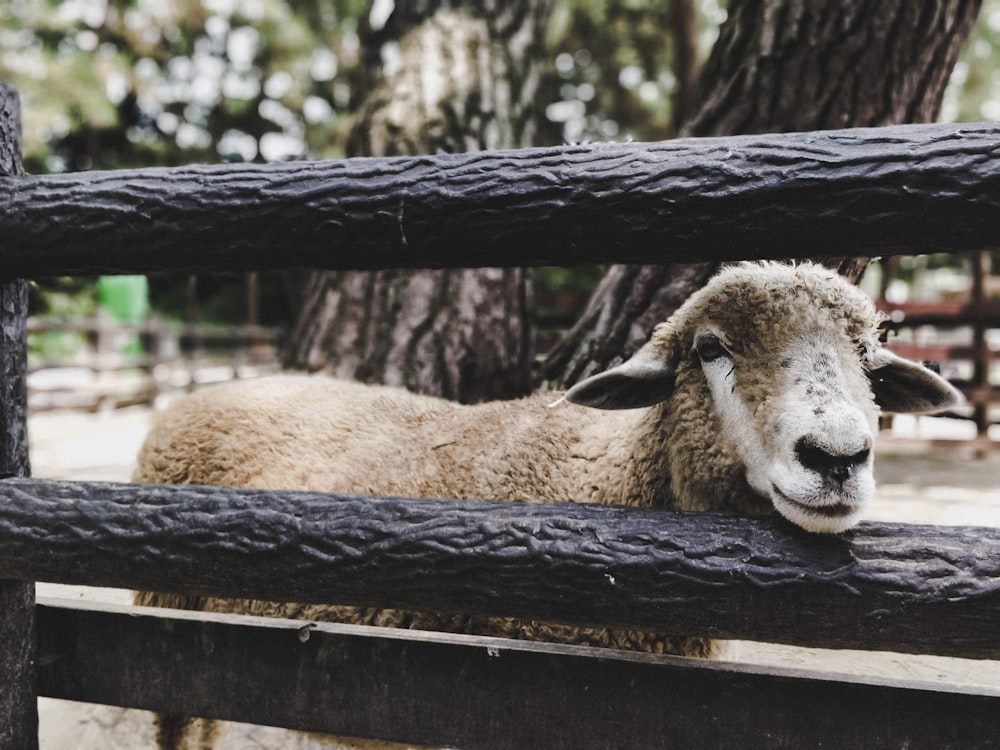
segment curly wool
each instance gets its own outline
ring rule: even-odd
[[[536,395],[519,401],[466,406],[393,388],[371,386],[319,376],[285,375],[207,388],[183,398],[158,418],[141,449],[133,481],[142,483],[201,484],[268,489],[293,489],[361,494],[539,502],[583,502],[638,505],[658,494],[659,505],[666,501],[665,489],[642,491],[616,479],[629,464],[628,437],[637,430],[640,413],[603,412],[570,405],[549,409],[553,396]],[[139,605],[472,634],[702,657],[719,656],[722,645],[704,638],[676,636],[617,628],[591,628],[504,618],[325,605],[204,598],[138,591],[134,601]],[[220,729],[216,722],[158,717],[161,748],[183,747],[198,734],[212,739]],[[353,742],[337,740],[337,747],[353,747]]]
[[[720,437],[719,424],[694,357],[689,354],[698,322],[709,318],[727,329],[734,355],[749,357],[755,348],[765,348],[778,331],[799,328],[812,316],[820,326],[834,326],[853,341],[874,338],[878,317],[870,300],[830,271],[811,265],[793,267],[775,263],[745,264],[725,268],[654,332],[647,348],[680,361],[672,397],[651,408],[608,412],[564,403],[551,409],[552,395],[467,406],[402,390],[316,376],[286,375],[207,388],[178,401],[158,419],[141,450],[134,482],[181,483],[387,495],[558,503],[573,502],[696,510],[723,510],[761,514],[774,512],[769,502],[751,490],[733,446]],[[505,619],[443,617],[437,614],[363,610],[344,607],[177,599],[144,592],[138,602],[304,618],[425,628],[704,656],[714,652],[709,641],[619,630],[570,628]],[[758,378],[764,391],[769,379],[759,368],[747,368],[746,378]]]
[[[162,414],[143,445],[133,481],[147,483],[202,484],[269,489],[296,489],[364,494],[538,502],[581,502],[640,505],[645,497],[659,496],[660,506],[666,501],[663,488],[645,492],[606,475],[621,473],[630,459],[627,442],[642,415],[631,412],[602,412],[569,405],[550,410],[551,397],[538,395],[514,402],[466,406],[401,390],[314,376],[287,375],[205,389],[187,397]],[[712,649],[704,640],[613,629],[584,629],[501,618],[465,617],[335,606],[188,599],[141,592],[136,603],[285,617],[438,630],[706,656]],[[304,434],[323,438],[303,441]]]
[[[654,331],[648,344],[625,367],[633,399],[653,406],[607,411],[563,403],[551,409],[552,396],[537,395],[516,401],[465,406],[400,390],[314,376],[288,375],[209,388],[182,399],[163,414],[141,448],[135,482],[189,483],[366,494],[536,502],[576,502],[687,510],[775,513],[773,503],[752,489],[734,438],[724,432],[695,349],[695,338],[709,322],[719,333],[733,361],[733,380],[752,412],[773,396],[775,369],[794,367],[773,353],[833,341],[831,360],[853,358],[853,370],[838,383],[877,412],[865,372],[879,347],[876,330],[880,319],[871,300],[834,273],[813,264],[742,263],[723,270]],[[491,635],[710,657],[720,645],[704,638],[681,638],[632,630],[583,628],[507,619],[329,606],[187,598],[140,592],[136,602],[144,604]]]

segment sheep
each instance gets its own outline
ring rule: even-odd
[[[759,262],[727,266],[654,330],[648,342],[626,362],[574,385],[554,405],[552,394],[537,394],[518,401],[462,405],[397,389],[302,375],[283,375],[206,389],[181,399],[161,416],[140,451],[135,481],[531,502],[576,502],[696,511],[732,511],[758,515],[776,513],[811,533],[837,533],[856,525],[874,492],[873,447],[879,411],[930,413],[960,404],[962,396],[941,377],[882,348],[879,338],[880,315],[869,297],[838,275],[818,265]],[[498,635],[698,656],[715,656],[719,645],[701,637],[680,638],[633,631],[591,629],[513,620],[327,606],[185,598],[141,592],[138,603],[312,619]]]

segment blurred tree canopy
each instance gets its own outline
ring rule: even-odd
[[[180,0],[8,0],[0,6],[0,79],[12,84],[22,93],[25,164],[33,173],[221,161],[261,161],[343,157],[353,110],[365,81],[365,44],[385,23],[395,3],[389,0]],[[679,75],[679,9],[689,5],[694,18],[693,37],[696,55],[704,59],[726,14],[723,0],[557,0],[549,30],[543,144],[595,140],[653,140],[674,136]],[[1000,118],[1000,0],[987,0],[978,24],[957,68],[944,106],[943,119],[971,121]],[[369,52],[390,60],[395,51],[388,45]]]
[[[33,172],[158,165],[226,160],[271,161],[308,156],[335,156],[350,105],[352,83],[359,61],[358,19],[367,6],[366,0],[286,2],[279,0],[183,0],[177,2],[90,0],[13,0],[0,11],[0,76],[22,92],[25,164]]]
[[[384,25],[394,4],[389,0],[183,0],[170,4],[149,0],[10,0],[0,7],[0,79],[11,83],[22,93],[25,163],[30,173],[233,160],[260,161],[343,157],[350,116],[364,82],[365,42]],[[549,31],[544,142],[663,138],[672,135],[672,96],[678,88],[671,14],[686,4],[659,0],[558,0]],[[711,45],[715,28],[726,15],[717,0],[697,1],[695,42],[703,51]],[[395,51],[388,44],[376,53],[389,60]]]

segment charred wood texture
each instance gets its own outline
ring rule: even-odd
[[[544,505],[395,499],[182,486],[146,486],[11,479],[0,484],[0,577],[270,600],[339,603],[513,616],[576,624],[642,628],[668,633],[762,640],[812,646],[877,649],[986,658],[1000,657],[995,626],[1000,613],[1000,529],[867,524],[841,536],[810,535],[780,520],[575,505]]]
[[[26,476],[30,471],[27,436],[27,400],[26,396],[27,350],[26,346],[27,314],[27,283],[20,278],[0,283],[0,403],[0,473]],[[0,82],[0,174],[11,185],[23,178],[20,148],[19,100],[15,91]]]
[[[789,749],[812,747],[954,750],[995,747],[999,692],[986,688],[942,692],[922,683],[884,680],[858,683],[834,676],[648,655],[484,638],[285,621],[242,620],[228,616],[82,605],[78,608],[40,606],[41,694],[72,700],[91,700],[152,710],[173,709],[196,715],[259,723],[263,717],[276,726],[479,750],[700,747]],[[268,659],[248,659],[246,654],[268,654]]]
[[[728,15],[702,75],[701,106],[680,130],[684,136],[721,136],[773,132],[808,131],[935,121],[950,74],[979,11],[979,0],[932,0],[920,4],[902,0],[874,3],[863,0],[735,0],[727,6]],[[539,378],[565,387],[632,354],[645,342],[649,328],[631,324],[636,317],[656,321],[664,320],[716,271],[720,260],[713,258],[692,267],[609,269],[578,322],[543,362]],[[848,242],[818,252],[814,258],[857,282],[868,263],[864,250]],[[634,277],[642,281],[631,287]]]
[[[35,628],[34,583],[3,580],[0,575],[0,686],[0,748],[17,750],[37,748],[37,719],[34,665]],[[0,471],[5,475],[28,476],[30,469],[28,456],[26,379],[27,367],[27,283],[22,279],[0,280]],[[14,90],[0,82],[0,174],[16,181],[23,173],[21,161],[19,99]]]
[[[663,263],[841,255],[844,248],[869,256],[1000,247],[1000,157],[995,149],[1000,127],[987,122],[667,141],[653,144],[602,144],[421,157],[378,158],[271,165],[208,166],[0,178],[0,265],[8,276],[147,272],[188,269],[466,267],[607,262]]]

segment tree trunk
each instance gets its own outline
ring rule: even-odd
[[[405,387],[466,402],[521,396],[531,388],[530,371],[533,354],[532,301],[529,272],[521,268],[358,272],[327,272],[314,275],[284,358],[284,366]],[[525,0],[500,4],[485,2],[430,1],[398,4],[385,28],[375,33],[386,64],[362,107],[348,143],[352,155],[405,155],[531,146],[535,130],[535,100],[541,73],[542,37],[550,9],[550,0]]]
[[[672,131],[678,133],[696,110],[698,103],[697,81],[698,77],[698,53],[697,46],[698,34],[697,11],[694,0],[671,0],[671,30],[674,53],[673,65],[676,82],[671,104]]]
[[[980,0],[931,0],[919,3],[896,0],[876,4],[858,0],[734,0],[702,77],[702,106],[681,131],[684,137],[826,129],[934,121],[953,67],[978,13]],[[694,291],[701,287],[718,267],[710,262],[690,265],[610,267],[580,320],[544,361],[539,375],[542,380],[564,388],[632,353],[644,343],[653,324],[668,317]],[[847,256],[816,258],[856,281],[866,268],[867,260]]]
[[[963,44],[980,10],[979,0],[929,0],[917,3],[902,0],[874,3],[857,0],[767,0],[760,2],[731,2],[729,16],[706,68],[702,107],[685,128],[685,135],[724,135],[740,133],[813,130],[933,121],[937,117],[947,82]]]

